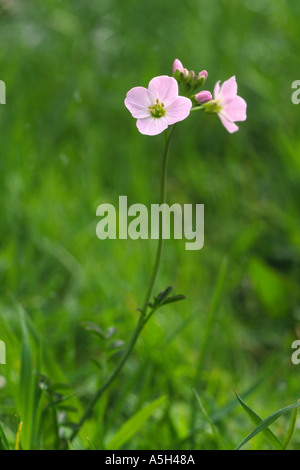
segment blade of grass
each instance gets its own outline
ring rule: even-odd
[[[92,450],[96,450],[95,446],[87,436],[86,438],[90,446],[91,451]]]
[[[274,371],[278,366],[278,361],[272,359],[266,366],[263,374],[247,389],[242,394],[244,398],[248,397],[256,391]],[[236,398],[235,398],[217,411],[211,416],[211,421],[215,424],[225,419],[238,405]],[[184,445],[188,441],[192,439],[192,432],[187,437],[180,441],[180,446]],[[194,432],[200,432],[204,428],[203,424],[196,427]]]
[[[117,450],[125,444],[128,440],[132,438],[141,427],[155,411],[158,408],[165,402],[167,396],[162,396],[144,407],[143,409],[139,411],[124,424],[110,440],[107,444],[106,447],[107,450]]]
[[[205,330],[198,362],[197,366],[196,387],[199,381],[204,360],[210,343],[211,332],[215,321],[224,287],[227,272],[228,264],[228,259],[224,258],[221,264],[215,288],[213,295],[212,300],[208,313]]]
[[[20,422],[18,428],[16,436],[15,450],[19,450],[20,448],[20,439],[21,433],[23,422]]]
[[[195,389],[193,390],[197,401],[199,405],[201,411],[203,415],[210,427],[213,435],[214,435],[216,441],[219,445],[222,450],[224,447],[224,445],[222,439],[208,414],[201,400],[199,395]]]
[[[235,392],[236,396],[239,402],[249,418],[250,418],[251,422],[257,426],[263,421],[256,413],[256,412],[247,405],[238,394],[235,390]],[[277,450],[281,450],[283,449],[283,445],[273,432],[268,428],[267,428],[262,431],[265,435],[267,439],[273,447]]]
[[[283,445],[283,446],[284,451],[287,447],[292,437],[294,431],[297,418],[298,414],[298,408],[295,408],[294,412],[292,414],[291,420],[287,434],[286,438]],[[299,404],[299,399],[298,402]]]
[[[209,310],[208,312],[205,329],[198,360],[194,382],[195,384],[195,388],[198,388],[201,378],[201,373],[203,369],[203,365],[209,348],[212,345],[210,340],[213,327],[217,314],[222,294],[223,294],[224,287],[228,266],[228,260],[226,256],[222,262],[220,267],[218,276]],[[195,403],[193,405],[191,416],[191,423],[190,427],[191,431],[191,449],[194,445],[195,425],[195,420],[196,412]]]
[[[24,426],[22,436],[22,448],[25,450],[31,450],[32,432],[33,424],[32,420],[33,412],[33,382],[32,359],[31,349],[24,311],[20,306],[19,308],[19,312],[22,330],[22,339],[21,362],[20,382],[19,386],[21,418]]]
[[[3,450],[10,450],[10,446],[7,439],[4,431],[0,422],[0,449]]]
[[[235,450],[238,450],[259,433],[264,430],[277,420],[278,418],[289,411],[299,407],[300,403],[290,405],[286,407],[281,409],[265,418],[252,432],[238,445]]]

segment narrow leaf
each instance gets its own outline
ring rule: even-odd
[[[10,447],[4,431],[0,422],[0,449],[5,450],[10,450]]]
[[[261,422],[244,440],[237,446],[235,450],[238,450],[242,447],[255,436],[262,431],[268,427],[274,422],[281,416],[289,411],[299,407],[300,403],[290,405],[270,415]]]
[[[95,446],[92,442],[87,436],[86,438],[91,448],[91,450],[96,450]]]
[[[110,339],[116,334],[117,330],[117,328],[113,326],[112,326],[108,328],[105,334],[105,339],[109,340]]]
[[[158,408],[166,401],[166,396],[162,396],[149,404],[139,411],[132,417],[121,427],[107,444],[106,447],[107,450],[117,450],[121,448],[126,442],[132,438],[143,425],[147,421],[157,408]]]
[[[256,414],[256,412],[247,405],[238,394],[235,390],[235,392],[236,396],[239,402],[248,416],[254,425],[258,426],[263,420]],[[262,431],[263,432],[270,443],[276,450],[281,450],[283,449],[283,445],[273,432],[269,429],[267,428]]]
[[[23,422],[20,422],[18,428],[16,436],[15,450],[19,450],[20,448],[20,437],[23,424]]]
[[[22,421],[24,426],[22,436],[22,446],[24,450],[30,450],[32,441],[33,417],[34,412],[33,407],[34,390],[33,388],[34,384],[33,375],[32,354],[25,314],[24,310],[20,307],[19,311],[22,329],[22,337],[21,366],[19,390],[20,390],[20,404]]]
[[[166,300],[161,303],[161,305],[165,305],[168,304],[182,300],[186,299],[186,296],[184,295],[178,294],[180,295],[175,295],[166,299]]]
[[[222,449],[224,446],[222,440],[213,422],[207,412],[198,394],[194,388],[194,393],[200,409],[205,419],[209,425],[214,436],[216,440],[219,444]]]
[[[287,434],[286,438],[283,445],[284,450],[286,449],[292,437],[294,431],[297,418],[298,414],[298,408],[295,408],[294,412],[293,412],[291,420]],[[299,399],[298,402],[299,404]]]
[[[100,338],[104,338],[104,334],[101,328],[97,325],[91,322],[82,322],[81,324],[82,326],[85,330],[90,332],[100,337]]]

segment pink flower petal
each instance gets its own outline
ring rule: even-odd
[[[243,121],[247,119],[246,113],[247,105],[244,99],[237,95],[234,99],[227,103],[224,107],[223,112],[227,117],[230,121]]]
[[[190,109],[191,111],[192,104],[191,100],[185,97],[179,96],[170,105],[166,107],[166,114],[165,116],[169,125],[170,125],[183,120],[190,114]]]
[[[146,118],[140,119],[138,119],[136,124],[139,131],[143,134],[152,136],[155,135],[159,134],[165,130],[168,126],[168,122],[166,118],[165,117],[155,118],[151,116]]]
[[[149,95],[153,104],[157,98],[161,102],[166,106],[170,105],[178,96],[178,84],[175,78],[167,76],[159,76],[152,79],[149,83],[148,87]]]
[[[214,89],[214,99],[218,99],[219,98],[220,88],[220,81],[218,81],[215,86]]]
[[[143,87],[137,87],[130,89],[127,94],[125,100],[125,105],[131,113],[134,118],[145,118],[149,116],[149,111],[148,106],[151,105],[151,101],[149,97],[149,94],[147,89]]]
[[[237,131],[239,128],[235,123],[227,119],[227,117],[221,112],[220,114],[219,112],[219,117],[223,125],[229,133],[233,133]]]
[[[237,95],[237,87],[236,78],[237,77],[233,76],[222,84],[220,91],[220,96],[225,100],[229,100],[227,99],[232,98]]]

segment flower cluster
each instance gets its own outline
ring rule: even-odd
[[[156,135],[162,132],[169,126],[187,118],[191,110],[200,109],[209,114],[217,114],[222,123],[229,133],[234,133],[239,129],[235,122],[246,120],[246,113],[247,105],[244,99],[237,95],[237,85],[235,75],[220,85],[220,80],[215,85],[213,95],[207,90],[199,91],[206,81],[208,76],[207,70],[203,70],[197,74],[184,68],[180,60],[175,59],[173,66],[173,77],[164,75],[153,78],[149,83],[148,88],[140,87],[133,88],[126,94],[125,105],[137,121],[138,130],[143,134],[150,135]],[[179,95],[179,86],[182,92],[182,96]]]

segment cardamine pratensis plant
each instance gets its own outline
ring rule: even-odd
[[[125,99],[125,105],[135,119],[138,130],[143,134],[152,136],[165,132],[165,138],[163,151],[160,196],[160,204],[164,204],[166,199],[166,186],[168,157],[171,137],[176,124],[187,118],[192,111],[202,110],[206,113],[218,115],[223,125],[229,133],[234,133],[239,129],[235,122],[246,120],[246,103],[243,98],[237,95],[237,85],[235,76],[231,77],[221,85],[219,80],[215,86],[212,94],[206,90],[201,90],[207,79],[208,73],[204,70],[197,74],[193,71],[186,70],[178,59],[174,60],[172,72],[173,76],[159,76],[152,79],[147,88],[139,86],[131,89]],[[95,405],[104,392],[108,389],[124,366],[146,324],[157,309],[168,303],[174,302],[186,298],[182,295],[170,295],[173,288],[169,287],[157,295],[151,300],[154,287],[159,270],[161,260],[163,240],[162,233],[162,224],[160,224],[156,256],[152,273],[146,293],[143,305],[139,310],[140,314],[137,325],[127,349],[119,363],[107,380],[95,394],[91,400],[70,439],[72,441],[92,412]]]

